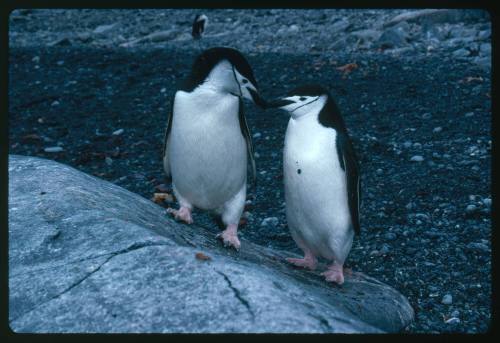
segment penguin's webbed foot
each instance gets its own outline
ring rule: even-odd
[[[301,259],[297,258],[286,258],[286,261],[298,267],[305,268],[309,268],[307,269],[313,270],[317,267],[317,263],[316,259],[312,256],[308,256],[306,255],[305,257]]]
[[[326,281],[330,282],[334,282],[338,284],[338,285],[342,285],[344,283],[343,266],[339,264],[333,263],[333,264],[329,266],[327,271],[326,271],[320,274],[324,276],[325,276]]]
[[[232,225],[228,225],[226,229],[222,232],[216,236],[219,240],[220,239],[225,247],[232,247],[238,251],[239,251],[241,245],[239,240],[237,236],[237,225],[231,224]]]
[[[167,209],[167,213],[172,214],[176,220],[180,220],[183,221],[188,224],[192,224],[193,220],[191,215],[191,211],[188,207],[184,207],[180,206],[182,207],[178,210],[172,209],[174,208],[169,208]]]

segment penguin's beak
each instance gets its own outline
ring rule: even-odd
[[[257,91],[250,88],[247,88],[251,96],[254,103],[258,106],[264,109],[268,107],[268,103],[261,97]]]
[[[294,103],[294,101],[280,98],[281,99],[276,99],[267,103],[267,107],[270,108],[281,108]]]

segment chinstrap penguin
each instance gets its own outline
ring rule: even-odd
[[[208,26],[208,18],[206,15],[202,14],[197,14],[193,22],[192,27],[192,35],[193,39],[198,40],[200,39],[205,31],[207,26]]]
[[[344,283],[343,265],[351,248],[355,233],[359,234],[360,228],[359,217],[360,183],[357,158],[340,112],[333,98],[326,89],[318,85],[309,85],[295,88],[285,97],[270,103],[269,107],[277,107],[287,111],[291,115],[286,132],[283,156],[284,180],[287,222],[294,240],[304,253],[304,259],[288,258],[287,261],[297,266],[313,269],[317,267],[317,257],[322,257],[333,262],[323,274],[327,280],[340,284]]]
[[[191,214],[193,207],[213,211],[220,216],[226,228],[218,237],[222,240],[225,246],[231,246],[238,250],[241,245],[237,236],[238,224],[245,205],[247,181],[247,164],[250,159],[253,176],[255,182],[255,162],[250,132],[244,115],[242,97],[247,98],[262,107],[266,104],[259,95],[256,81],[250,66],[242,54],[234,49],[222,47],[206,49],[196,58],[189,76],[175,94],[164,137],[163,162],[165,172],[172,180],[172,187],[180,205],[180,210],[168,209],[169,213],[189,224],[193,222]]]

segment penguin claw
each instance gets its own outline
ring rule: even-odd
[[[341,285],[344,283],[344,279],[343,270],[342,266],[333,265],[328,268],[328,270],[320,274],[323,276],[325,276],[325,280],[329,282],[333,282],[339,285]]]
[[[216,235],[216,238],[222,241],[224,247],[231,247],[235,249],[237,251],[239,251],[241,245],[239,240],[235,232],[225,230],[225,231],[222,232]]]
[[[193,220],[191,215],[191,211],[187,208],[186,207],[182,207],[178,210],[176,210],[172,208],[167,208],[167,213],[173,215],[175,220],[180,220],[188,224],[192,224]]]
[[[316,261],[310,258],[305,258],[301,259],[297,258],[286,258],[286,261],[292,264],[297,267],[306,268],[312,270],[314,270],[316,267]]]

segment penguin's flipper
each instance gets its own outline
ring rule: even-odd
[[[360,181],[358,163],[354,149],[347,135],[342,133],[337,133],[337,152],[339,156],[340,163],[345,172],[346,177],[348,200],[348,204],[354,230],[356,234],[360,235],[360,222],[359,217],[360,195]]]
[[[170,135],[172,124],[174,111],[173,113],[175,97],[175,95],[172,100],[170,112],[167,117],[167,123],[164,136],[163,148],[162,153],[164,170],[168,179],[172,178],[171,177],[171,174],[169,162],[167,145],[169,136]]]
[[[246,141],[248,154],[252,169],[252,174],[253,178],[252,187],[255,188],[256,184],[256,170],[254,154],[253,148],[252,139],[246,119],[244,114],[243,103],[242,99],[240,97],[239,102],[239,121],[242,134]]]

